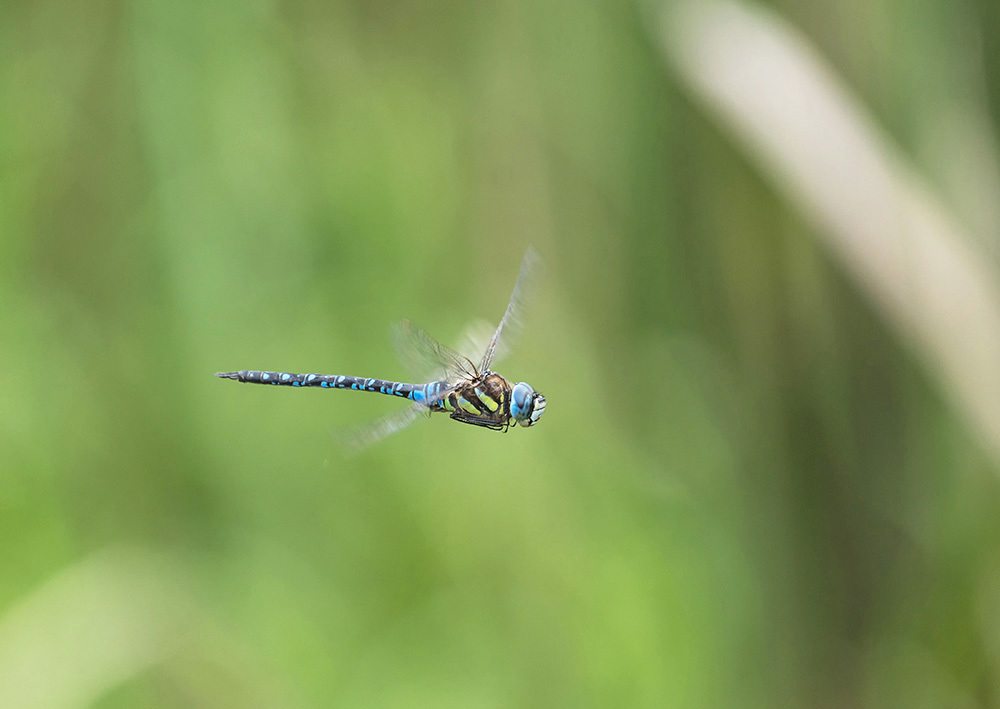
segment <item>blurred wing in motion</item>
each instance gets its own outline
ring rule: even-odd
[[[416,327],[408,320],[403,320],[394,327],[392,335],[393,345],[400,360],[407,369],[409,374],[419,382],[444,380],[452,382],[477,375],[475,366],[469,358],[442,344],[421,329]]]
[[[422,416],[430,416],[430,411],[427,407],[420,405],[414,405],[405,409],[393,412],[363,426],[335,432],[334,436],[347,455],[357,455],[369,447],[389,436],[407,427]]]
[[[393,328],[392,339],[397,355],[412,377],[418,382],[446,381],[457,382],[476,376],[475,366],[468,358],[440,343],[421,329],[416,327],[408,320],[403,320]],[[448,396],[453,387],[444,387],[432,398],[402,410],[393,412],[363,426],[336,433],[335,436],[349,456],[356,454],[387,437],[407,427],[422,416],[430,416],[429,406]]]
[[[507,309],[495,331],[486,321],[478,320],[468,324],[463,334],[461,348],[485,354],[478,369],[472,360],[439,342],[405,319],[393,329],[392,340],[398,356],[416,383],[427,384],[422,391],[434,393],[432,398],[421,398],[418,403],[385,416],[368,425],[333,434],[348,454],[356,454],[375,443],[407,427],[423,415],[429,415],[432,410],[444,410],[435,405],[469,382],[477,379],[508,352],[512,341],[521,329],[521,313],[534,292],[538,277],[540,258],[532,247],[525,254]],[[398,383],[348,378],[353,380],[352,389],[360,383],[365,390],[378,390],[369,387],[381,387],[381,393],[394,393]],[[274,373],[275,384],[294,375]],[[340,385],[343,377],[339,377],[336,384]]]
[[[529,247],[524,256],[517,280],[510,300],[502,319],[493,334],[486,348],[479,370],[483,372],[489,370],[498,351],[506,352],[522,327],[522,315],[525,304],[529,302],[537,285],[541,260],[535,248]]]

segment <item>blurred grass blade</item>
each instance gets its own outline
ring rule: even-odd
[[[67,568],[0,617],[0,707],[64,708],[89,706],[110,690],[173,654],[185,628],[185,612],[174,569],[159,558],[134,550],[105,551]]]
[[[809,218],[831,251],[927,364],[951,399],[973,425],[996,461],[1000,462],[1000,287],[992,266],[908,162],[875,123],[870,114],[801,34],[770,12],[752,4],[711,0],[668,4],[655,26],[669,64],[706,107],[733,134],[781,192]]]

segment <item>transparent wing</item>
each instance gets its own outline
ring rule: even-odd
[[[481,318],[477,318],[468,322],[459,339],[459,347],[462,352],[483,353],[488,347],[495,332],[495,324]],[[505,346],[505,340],[496,347],[494,362],[500,361],[506,353],[509,348]]]
[[[393,434],[404,429],[421,417],[429,417],[431,413],[429,406],[445,398],[453,391],[455,387],[442,387],[434,397],[430,398],[424,403],[414,404],[404,409],[395,411],[379,418],[369,424],[335,433],[335,436],[348,455],[356,455],[372,445]]]
[[[486,348],[479,370],[484,371],[489,369],[497,353],[498,347],[502,342],[503,349],[507,349],[510,343],[522,327],[522,315],[525,305],[533,294],[541,262],[540,257],[533,247],[529,247],[525,253],[512,295],[504,315],[496,329]],[[501,334],[505,333],[502,341]]]
[[[438,342],[424,331],[414,326],[407,320],[403,320],[393,329],[393,343],[399,358],[404,365],[418,381],[455,381],[476,376],[475,364],[468,358]]]
[[[418,382],[431,381],[457,382],[474,376],[490,367],[492,363],[506,355],[512,342],[522,327],[521,315],[536,286],[541,262],[537,252],[529,247],[523,259],[509,304],[497,328],[493,331],[489,324],[481,320],[472,321],[463,332],[461,348],[471,351],[485,351],[479,371],[469,358],[442,344],[405,319],[393,329],[393,343],[400,359]],[[453,389],[444,387],[433,400],[390,413],[365,426],[340,433],[336,436],[349,455],[357,454],[370,446],[407,427],[419,418],[430,415],[428,405],[446,397]]]
[[[395,325],[393,332],[393,343],[400,359],[418,383],[438,381],[457,382],[475,375],[475,366],[468,358],[441,344],[422,330],[413,326],[407,319]],[[447,397],[454,387],[442,387],[435,396],[419,404],[413,404],[404,409],[395,411],[360,427],[347,430],[336,435],[348,455],[354,455],[387,437],[407,427],[423,416],[429,416],[431,405]]]
[[[407,427],[422,416],[429,416],[430,412],[426,406],[414,405],[405,409],[399,410],[384,416],[371,423],[361,427],[338,432],[335,435],[347,455],[356,455],[371,446],[389,436]]]

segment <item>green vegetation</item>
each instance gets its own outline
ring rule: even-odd
[[[1000,461],[928,353],[858,279],[793,195],[668,59],[656,2],[519,0],[502,3],[262,2],[79,3],[45,0],[0,7],[0,661],[0,706],[139,707],[1000,707]],[[970,236],[984,269],[995,277],[1000,215],[1000,10],[989,0],[815,3],[793,0],[771,4],[832,69],[886,137],[887,149],[913,170]],[[547,268],[517,348],[496,370],[543,392],[549,405],[539,426],[499,435],[434,416],[352,459],[342,456],[334,434],[397,409],[402,402],[363,394],[236,385],[212,374],[246,367],[406,379],[388,340],[392,323],[406,316],[449,344],[471,318],[500,319],[527,244],[537,247]]]

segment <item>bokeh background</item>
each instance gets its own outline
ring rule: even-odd
[[[0,4],[0,705],[7,707],[1000,707],[1000,508],[995,288],[1000,228],[1000,8],[994,0],[646,4],[609,0],[191,2],[35,0]],[[213,378],[214,371],[255,368],[406,378],[387,337],[392,323],[406,316],[450,344],[472,317],[498,321],[529,243],[546,264],[516,349],[497,370],[539,388],[550,402],[540,426],[499,435],[435,416],[350,459],[337,446],[337,432],[393,411],[401,402],[358,393],[249,387]],[[825,127],[842,109],[867,138],[854,142]],[[921,234],[958,259],[918,258]],[[865,229],[880,208],[897,228]],[[884,193],[866,187],[870,165],[877,165]],[[810,139],[830,158],[811,164]],[[893,281],[933,296],[910,299]],[[817,133],[787,131],[786,118]],[[780,61],[760,61],[777,45]]]

